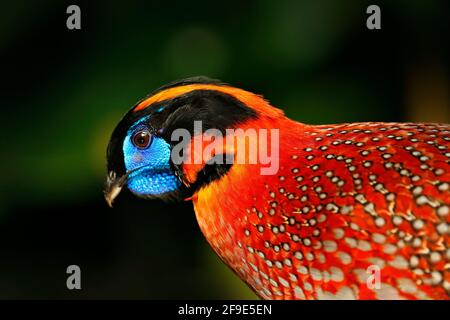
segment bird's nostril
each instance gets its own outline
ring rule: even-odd
[[[104,196],[106,201],[110,207],[112,207],[112,203],[114,200],[119,194],[121,190],[127,179],[127,175],[124,175],[120,177],[117,177],[117,175],[115,171],[109,171],[108,174],[105,185],[104,192]]]
[[[108,175],[108,179],[111,181],[115,180],[116,176],[116,172],[113,171],[109,171]]]

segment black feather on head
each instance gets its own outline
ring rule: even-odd
[[[175,87],[194,84],[211,84],[219,86],[226,86],[222,81],[203,77],[194,77],[172,82],[157,89],[144,99],[139,101],[135,106],[124,115],[114,130],[107,148],[107,172],[115,172],[118,177],[122,176],[126,173],[123,150],[123,143],[129,129],[134,123],[145,116],[149,116],[147,125],[152,129],[152,134],[163,138],[169,145],[174,146],[171,140],[172,132],[176,129],[183,128],[188,130],[193,137],[194,129],[194,121],[202,121],[202,131],[213,128],[225,133],[225,129],[230,128],[241,122],[258,116],[255,111],[231,95],[215,90],[193,90],[172,98],[154,103],[139,111],[135,111],[136,106],[142,101],[158,93]],[[213,164],[205,167],[198,175],[197,180],[192,186],[198,188],[220,177],[229,170],[230,165]],[[182,178],[182,170],[174,164],[174,171]]]

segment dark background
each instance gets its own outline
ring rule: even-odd
[[[1,119],[0,240],[0,298],[255,298],[254,294],[219,261],[200,234],[190,203],[172,204],[140,200],[126,192],[119,197],[114,209],[109,209],[103,199],[102,190],[105,171],[105,149],[110,133],[120,118],[135,102],[160,85],[179,78],[198,75],[213,77],[264,95],[294,119],[308,123],[329,123],[363,121],[403,121],[450,122],[448,91],[448,1],[287,1],[165,1],[157,2],[128,0],[123,2],[12,1],[1,5],[0,26],[1,81],[0,86]],[[80,265],[82,272],[82,291],[69,291],[66,287],[66,267],[72,264]],[[381,8],[382,30],[366,29],[366,9],[369,4],[378,4]],[[82,30],[66,29],[66,7],[71,4],[80,4]]]

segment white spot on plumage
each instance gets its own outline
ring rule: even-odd
[[[398,290],[390,285],[385,283],[382,283],[380,289],[375,290],[375,293],[378,299],[383,300],[401,300],[403,299],[399,294]]]
[[[378,233],[374,233],[373,235],[372,233],[372,239],[375,243],[382,244],[386,241],[386,237],[382,234]]]
[[[393,216],[392,220],[394,225],[398,226],[403,222],[403,218],[400,216],[397,215]]]
[[[433,263],[437,263],[441,260],[441,256],[439,252],[433,251],[435,252],[431,252],[430,257],[430,261]]]
[[[299,286],[295,286],[294,289],[294,294],[297,299],[302,299],[302,300],[306,299],[305,295],[303,291]]]
[[[419,264],[419,258],[416,256],[414,255],[410,257],[410,259],[409,263],[412,268],[414,268],[418,266]]]
[[[315,260],[314,259],[314,254],[312,252],[308,252],[307,254],[306,252],[305,258],[306,256],[306,260],[311,261]]]
[[[272,292],[271,292],[265,287],[263,287],[263,289],[264,293],[268,296],[272,296]]]
[[[357,268],[353,270],[354,275],[355,274],[358,281],[358,282],[363,284],[367,283],[367,280],[370,275],[365,269],[359,268]]]
[[[395,268],[400,269],[407,269],[408,267],[408,263],[404,257],[397,255],[394,259],[388,262],[389,265]]]
[[[322,279],[322,275],[321,271],[315,268],[311,268],[310,270],[310,274],[313,280],[317,281],[321,281]]]
[[[323,240],[324,250],[327,252],[335,252],[337,249],[337,243],[335,241],[329,240],[325,240],[324,242]]]
[[[281,285],[287,288],[291,287],[290,286],[289,282],[287,280],[280,276],[278,276],[278,279]]]
[[[341,251],[340,250],[337,254],[337,256],[341,261],[344,264],[350,264],[352,262],[352,258],[351,257],[348,253]]]
[[[292,266],[292,262],[289,258],[285,258],[284,261],[283,261],[286,266],[291,267]]]
[[[443,223],[438,224],[436,228],[436,230],[437,230],[439,234],[444,235],[448,233],[449,229],[448,224],[445,222],[441,222]]]
[[[357,248],[362,251],[370,251],[372,249],[371,245],[368,241],[364,240],[358,240]]]
[[[431,282],[434,286],[435,285],[439,284],[442,280],[443,279],[442,274],[438,271],[433,271],[431,274]]]
[[[340,282],[344,280],[344,274],[342,270],[339,268],[334,266],[330,268],[331,280],[336,282]]]
[[[381,227],[385,226],[385,219],[382,217],[377,217],[375,220],[375,224],[376,226],[381,228]]]
[[[257,285],[261,287],[263,285],[261,281],[258,277],[253,277],[253,279]]]
[[[278,288],[278,282],[274,281],[276,280],[270,279],[269,280],[270,284],[276,288]]]
[[[301,274],[305,275],[308,274],[308,269],[304,266],[299,266],[297,269],[297,271]]]
[[[382,259],[377,257],[371,257],[369,258],[368,259],[368,260],[371,264],[376,265],[380,268],[384,268],[385,266],[385,260]]]
[[[443,205],[441,206],[437,209],[437,214],[442,217],[448,215],[450,210],[448,205]]]
[[[412,245],[414,248],[418,248],[421,247],[422,243],[422,241],[419,237],[415,237],[412,241]]]
[[[330,292],[319,290],[317,290],[317,299],[322,300],[353,300],[357,299],[353,291],[350,287],[345,286],[341,288],[334,294]]]
[[[412,191],[413,195],[418,195],[422,193],[423,191],[423,187],[419,186],[415,187]]]
[[[294,254],[294,256],[296,259],[301,260],[303,259],[303,255],[300,251],[296,251]]]
[[[339,240],[340,239],[342,239],[345,235],[345,233],[343,229],[341,228],[334,228],[333,231],[335,238]]]
[[[289,273],[289,278],[292,282],[296,282],[298,281],[298,277],[294,274],[293,273]]]
[[[423,205],[428,203],[429,201],[429,199],[424,195],[419,196],[416,200],[416,203],[419,205]]]
[[[313,289],[313,288],[312,284],[308,282],[304,282],[304,286],[303,284],[304,289],[308,291],[312,291]]]
[[[267,274],[262,271],[259,272],[262,277],[266,280],[270,279],[269,278]]]
[[[404,292],[410,294],[414,294],[416,293],[418,289],[416,285],[411,279],[405,278],[398,278],[397,281],[399,289]]]
[[[415,219],[417,220],[414,220],[413,224],[413,228],[417,230],[419,230],[423,228],[424,227],[424,223],[423,220],[419,219]]]
[[[357,244],[357,243],[356,239],[350,237],[346,237],[345,240],[345,241],[350,248],[356,248]]]
[[[440,184],[439,183],[438,190],[441,191],[445,191],[449,190],[449,183],[445,182]]]
[[[259,270],[257,266],[250,262],[248,262],[248,263],[252,269],[256,272],[260,271]]]

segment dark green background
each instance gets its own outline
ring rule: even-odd
[[[1,5],[0,24],[1,81],[0,86],[1,119],[0,268],[0,298],[252,298],[256,297],[215,256],[198,229],[190,203],[172,204],[139,200],[126,192],[119,198],[114,209],[109,209],[103,201],[102,189],[105,170],[105,149],[110,133],[120,118],[137,100],[164,83],[188,76],[207,75],[264,95],[275,105],[284,109],[288,116],[306,123],[328,123],[362,121],[424,121],[449,122],[448,89],[448,16],[447,1],[280,1],[163,1],[156,3],[129,0],[122,2],[13,1]],[[69,32],[66,27],[66,6],[75,3],[81,5],[82,30]],[[66,266],[77,263],[82,269],[82,291],[66,290]],[[377,3],[382,12],[382,30],[369,31],[366,27],[366,6]]]

